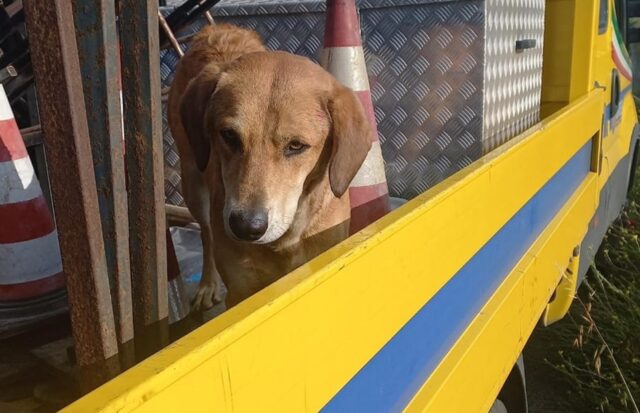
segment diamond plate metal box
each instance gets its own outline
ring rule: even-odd
[[[358,0],[367,66],[389,186],[390,195],[407,199],[414,197],[469,164],[538,120],[542,59],[542,41],[544,21],[544,0]],[[216,19],[251,28],[260,33],[270,49],[285,50],[318,60],[324,29],[325,2],[317,0],[223,0],[212,10]],[[161,54],[162,75],[165,86],[170,84],[177,57],[170,51]],[[516,52],[515,41],[536,39],[535,48]],[[187,31],[196,31],[205,23],[199,22]]]
[[[492,150],[539,121],[542,78],[542,50],[544,31],[544,0],[485,0],[485,47],[483,144],[485,153]],[[516,42],[528,41],[531,48],[516,51]]]

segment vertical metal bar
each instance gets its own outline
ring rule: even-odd
[[[139,341],[138,331],[142,332],[143,345],[158,339],[162,341],[167,339],[168,298],[167,289],[163,162],[159,60],[159,41],[158,8],[156,1],[120,0],[119,17],[123,83],[127,175],[128,179],[130,239],[132,283],[134,298],[134,325],[136,329],[136,346]],[[141,351],[147,354],[152,348]]]
[[[114,315],[116,323],[118,342],[123,345],[134,339],[132,316],[131,284],[129,254],[128,211],[123,146],[120,88],[120,66],[118,52],[118,40],[114,0],[73,0],[73,6],[84,93],[88,121],[91,126],[90,135],[107,264],[112,288]]]
[[[66,279],[77,361],[82,366],[99,365],[118,353],[98,205],[81,80],[71,4],[64,0],[42,1],[29,0],[24,3],[41,120],[50,171],[50,177],[64,271]],[[89,377],[97,383],[108,378],[109,370],[100,368],[95,370]]]

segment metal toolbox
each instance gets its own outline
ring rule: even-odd
[[[389,186],[390,195],[408,199],[426,190],[537,122],[539,118],[544,20],[544,0],[358,0],[367,66]],[[325,2],[316,0],[223,0],[212,10],[216,20],[229,22],[254,29],[262,35],[269,47],[307,56],[317,61],[323,39]],[[162,55],[163,79],[169,85],[177,57],[171,52]]]

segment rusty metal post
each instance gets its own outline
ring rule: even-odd
[[[77,359],[80,366],[103,366],[106,359],[112,359],[118,352],[98,205],[80,71],[74,28],[73,13],[70,2],[63,0],[42,1],[28,0],[24,4],[41,120],[50,171],[51,186],[56,213],[63,267],[66,279]],[[108,378],[114,372],[101,367],[93,370],[91,375],[84,378],[83,384],[89,388]]]
[[[128,182],[131,265],[134,306],[134,325],[136,329],[136,345],[142,344],[141,352],[143,357],[168,340],[168,305],[167,284],[162,133],[159,61],[159,33],[157,1],[120,0],[119,20],[123,82],[126,159]]]
[[[90,132],[91,142],[107,263],[111,286],[118,341],[121,346],[121,353],[127,353],[127,345],[134,337],[132,314],[131,281],[130,272],[128,211],[125,175],[120,88],[120,65],[114,0],[73,0],[73,6],[83,85],[88,121],[91,126]],[[128,361],[122,360],[126,364],[132,364],[130,357]]]

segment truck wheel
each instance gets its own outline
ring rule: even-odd
[[[489,413],[509,413],[509,412],[503,402],[498,399],[494,402],[494,403]]]
[[[524,368],[524,362],[521,354],[516,363],[512,369],[489,413],[528,413]]]

